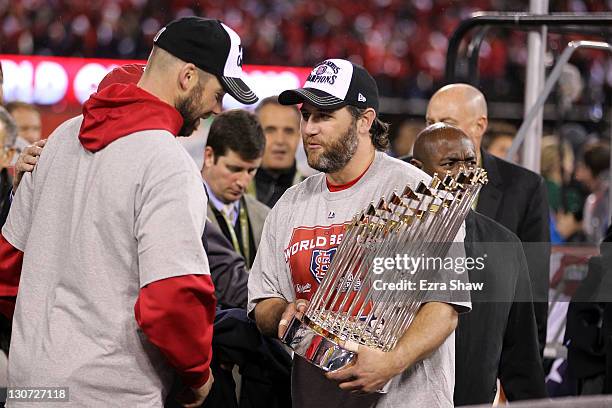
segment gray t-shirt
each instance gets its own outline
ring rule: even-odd
[[[172,371],[157,348],[148,341],[135,321],[134,308],[140,288],[155,281],[175,276],[210,273],[201,240],[205,222],[206,197],[199,172],[192,160],[170,132],[158,130],[142,131],[120,138],[94,154],[84,149],[78,139],[82,116],[63,123],[50,138],[34,171],[25,175],[17,191],[3,234],[13,246],[25,253],[14,319],[9,362],[9,386],[14,387],[69,387],[70,402],[78,406],[97,407],[161,407],[170,385]]]
[[[278,202],[267,217],[260,246],[249,279],[249,297],[248,312],[252,312],[257,302],[266,298],[277,297],[292,301],[298,298],[310,299],[324,275],[338,244],[342,239],[345,224],[360,210],[395,189],[401,192],[406,185],[416,188],[419,182],[429,183],[430,177],[419,169],[378,151],[374,162],[359,181],[347,189],[332,193],[327,188],[324,173],[314,175],[288,190]],[[293,403],[295,408],[321,406],[330,407],[451,407],[454,387],[454,333],[429,357],[392,379],[388,393],[357,396],[341,391],[335,383],[325,379],[322,371],[299,357],[295,357],[292,375],[292,389]],[[471,307],[469,292],[447,292],[440,297],[439,293],[428,299],[450,303],[456,306],[459,311],[466,311]],[[457,275],[452,278],[467,282],[467,274]],[[462,242],[465,232],[462,226],[456,240]]]

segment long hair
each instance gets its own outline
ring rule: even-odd
[[[389,145],[389,124],[382,121],[377,116],[374,120],[370,129],[370,135],[372,143],[376,150],[382,151],[386,151]],[[359,108],[354,106],[348,105],[347,107],[349,111],[355,120],[361,117],[365,111],[365,109]]]

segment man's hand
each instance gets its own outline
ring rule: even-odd
[[[388,352],[384,352],[359,345],[356,350],[357,357],[354,365],[326,374],[327,378],[338,382],[341,389],[348,390],[358,393],[370,393],[379,390],[392,378],[427,357],[442,345],[456,327],[458,319],[457,312],[453,306],[445,303],[435,302],[429,302],[421,306],[412,323],[393,349]]]
[[[294,302],[288,303],[282,315],[278,325],[278,338],[282,339],[294,315],[297,315],[298,318],[301,318],[307,309],[309,302],[303,299],[298,299]]]
[[[188,408],[196,408],[201,406],[208,395],[211,389],[214,382],[213,376],[211,371],[208,381],[204,385],[197,389],[190,388],[185,390],[179,395],[178,399],[183,407]]]
[[[30,145],[23,150],[18,159],[15,165],[15,176],[13,179],[13,192],[16,192],[17,189],[25,172],[31,172],[34,168],[43,149],[46,143],[47,139],[43,139],[36,142],[32,145]]]
[[[397,358],[394,351],[385,352],[364,346],[359,345],[357,351],[357,357],[355,363],[339,370],[327,373],[326,377],[339,383],[339,386],[342,390],[351,391],[355,393],[372,393],[382,389],[387,382],[404,370],[404,367],[399,363],[402,359]]]

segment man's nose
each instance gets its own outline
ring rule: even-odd
[[[312,118],[307,119],[309,120],[303,120],[302,125],[302,129],[304,134],[307,135],[313,135],[317,134],[319,130],[319,126],[312,120]]]

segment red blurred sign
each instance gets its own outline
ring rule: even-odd
[[[105,74],[116,66],[131,63],[146,63],[139,60],[121,60],[36,56],[2,55],[0,59],[4,75],[4,98],[6,102],[17,100],[40,105],[53,105],[58,104],[81,105],[96,89],[98,84]],[[277,94],[284,90],[301,86],[310,72],[309,68],[246,65],[244,69],[246,76],[245,80],[260,98]],[[227,95],[223,103],[228,107],[237,107],[241,105]]]

